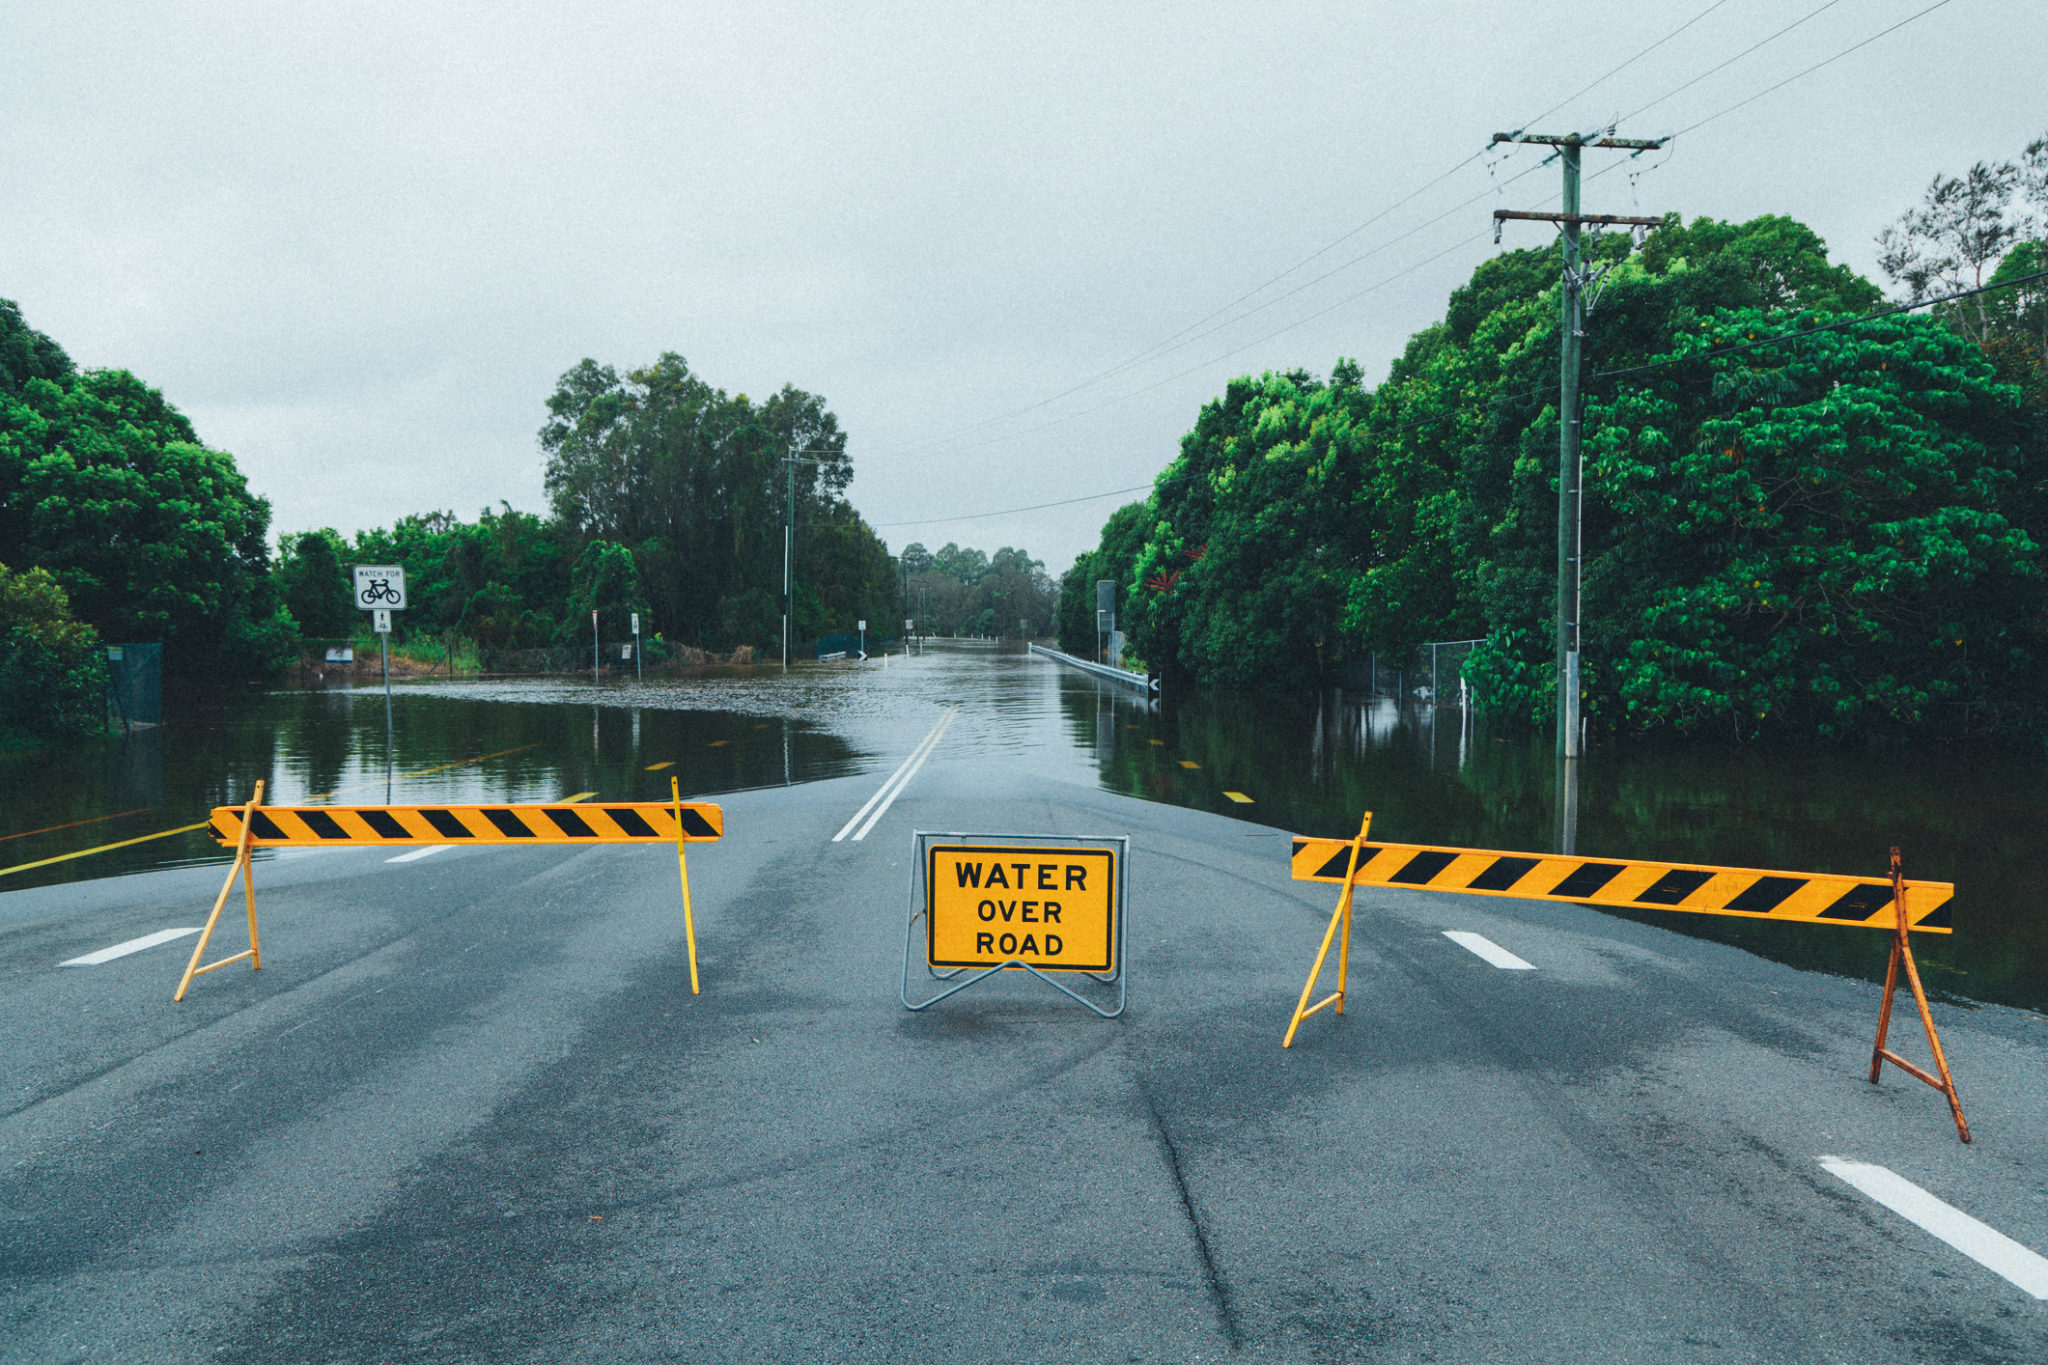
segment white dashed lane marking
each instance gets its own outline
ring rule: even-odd
[[[2048,1259],[1952,1206],[1885,1167],[1832,1156],[1820,1156],[1821,1166],[1853,1187],[2005,1279],[2038,1300],[2048,1300]]]
[[[1444,936],[1496,967],[1505,970],[1534,970],[1532,964],[1496,944],[1479,934],[1465,931],[1444,931]]]
[[[201,926],[168,929],[133,939],[65,961],[60,966],[76,966],[97,965],[201,932]]]

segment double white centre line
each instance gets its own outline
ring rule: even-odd
[[[945,713],[885,783],[833,838],[832,842],[841,842],[851,834],[854,841],[862,841],[916,773],[957,715],[959,708],[948,708]]]

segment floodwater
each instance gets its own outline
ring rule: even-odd
[[[226,859],[196,824],[217,804],[244,801],[259,778],[271,803],[556,799],[587,791],[612,799],[666,799],[673,776],[686,797],[893,770],[948,704],[962,708],[935,759],[973,759],[1309,834],[1348,837],[1370,809],[1374,836],[1397,841],[1883,876],[1894,844],[1910,877],[1956,883],[1955,935],[1915,937],[1930,989],[1945,997],[2048,1010],[2048,759],[1981,746],[1877,752],[1825,748],[1733,750],[1631,743],[1594,747],[1568,791],[1544,736],[1497,732],[1461,711],[1345,695],[1169,697],[1163,707],[1007,645],[933,641],[921,657],[676,680],[554,678],[401,684],[394,688],[388,737],[382,688],[311,688],[166,696],[166,726],[82,749],[0,755],[0,910],[5,890]],[[1645,910],[1631,916],[1813,969],[1881,980],[1889,936],[1865,929],[1777,924]]]

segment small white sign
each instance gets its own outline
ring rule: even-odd
[[[405,572],[402,566],[357,565],[353,568],[355,601],[360,610],[403,610],[407,607]]]
[[[858,629],[860,632],[864,632],[867,624],[864,618],[858,621]]]
[[[637,637],[640,633],[640,617],[636,611],[631,614],[631,633]]]
[[[621,643],[620,648],[620,657],[623,661],[632,657],[633,644],[629,643]]]
[[[391,610],[386,608],[374,608],[373,613],[373,632],[380,634],[390,634],[392,627],[392,621]]]
[[[906,631],[914,629],[914,621],[910,619],[906,619],[904,623]]]

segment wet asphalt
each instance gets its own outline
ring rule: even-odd
[[[472,848],[393,865],[383,849],[288,854],[257,865],[265,966],[212,972],[171,1003],[190,938],[89,967],[59,967],[69,957],[204,917],[222,869],[180,870],[0,894],[0,1358],[6,1361],[1964,1361],[2048,1361],[2048,1305],[1835,1178],[1821,1156],[1881,1164],[2028,1248],[2048,1252],[2048,1021],[2016,1009],[1934,1007],[1977,1141],[1960,1145],[1939,1094],[1895,1072],[1866,1081],[1877,991],[1571,905],[1409,892],[1361,893],[1346,1014],[1317,1014],[1287,1052],[1278,1044],[1335,900],[1331,887],[1290,882],[1285,830],[1116,796],[945,737],[863,840],[838,834],[941,714],[906,705],[879,772],[726,796],[726,839],[690,850],[704,991],[691,996],[672,849]],[[1129,1010],[1107,1021],[1013,972],[915,1014],[900,1005],[912,830],[1130,836]],[[1500,970],[1443,934],[1478,932],[1533,966]]]

